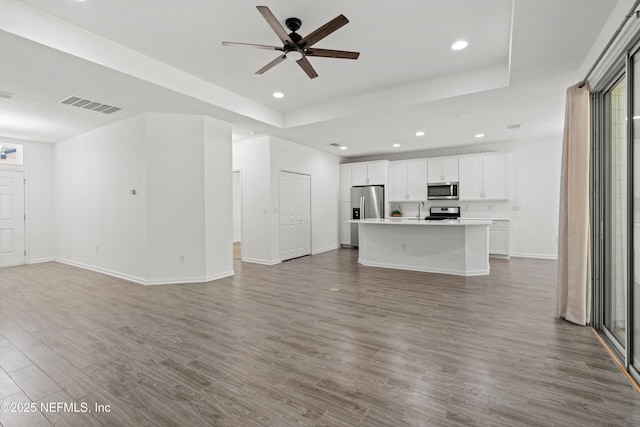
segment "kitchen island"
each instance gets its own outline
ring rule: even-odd
[[[366,266],[380,267],[447,274],[466,276],[488,275],[490,270],[488,239],[490,220],[469,220],[461,219],[433,221],[401,218],[352,220],[351,223],[358,224],[359,232],[359,257],[358,262]]]

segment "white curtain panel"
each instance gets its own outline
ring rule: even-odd
[[[580,87],[576,85],[567,89],[564,131],[560,202],[558,258],[557,316],[577,324],[586,325],[590,318],[591,301],[590,258],[590,197],[589,193],[590,173],[590,134],[589,89],[587,85]]]

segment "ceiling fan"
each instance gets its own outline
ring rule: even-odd
[[[267,6],[255,6],[283,43],[283,47],[233,42],[221,42],[225,46],[243,46],[269,50],[274,50],[282,52],[280,56],[272,61],[256,72],[261,75],[286,59],[295,60],[311,80],[318,75],[307,58],[308,56],[349,59],[355,59],[359,58],[359,52],[344,51],[314,48],[312,46],[349,22],[347,18],[342,14],[325,24],[303,38],[296,31],[301,27],[301,20],[295,17],[287,18],[285,24],[292,33],[288,34]]]

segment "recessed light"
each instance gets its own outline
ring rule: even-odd
[[[343,150],[347,150],[348,147],[344,146],[341,146],[340,149]]]
[[[400,147],[400,144],[396,143],[392,145],[395,149],[396,148]]]
[[[273,95],[274,98],[278,98],[279,99],[284,97],[284,94],[281,92],[274,92]]]
[[[463,40],[458,40],[460,41],[456,41],[451,47],[452,50],[461,50],[467,47],[468,46],[468,42]]]
[[[485,137],[485,134],[481,133],[477,133],[479,134],[475,134],[475,138],[481,138]]]
[[[417,131],[415,135],[419,137],[426,135],[425,134],[425,132],[423,131]]]

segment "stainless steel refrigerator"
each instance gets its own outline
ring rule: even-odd
[[[351,211],[352,219],[367,219],[384,218],[384,186],[379,185],[377,186],[356,186],[351,188]],[[351,224],[351,246],[355,248],[359,246],[358,224]]]

